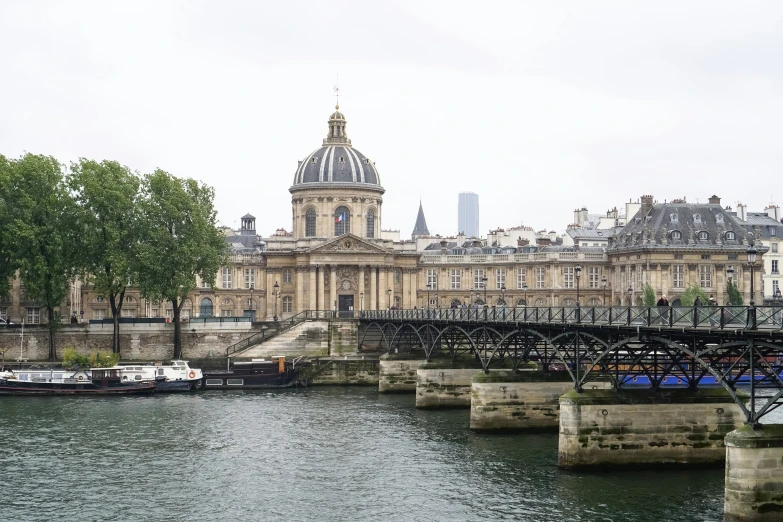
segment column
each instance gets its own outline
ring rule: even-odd
[[[387,290],[390,287],[387,283],[387,276],[386,267],[382,266],[378,268],[378,310],[384,310],[391,305],[388,303]]]
[[[309,286],[308,290],[309,294],[309,310],[317,310],[317,288],[316,284],[317,278],[316,279],[317,266],[309,266]]]
[[[275,300],[275,296],[273,292],[273,289],[275,281],[275,273],[270,269],[267,270],[266,285],[266,316],[267,320],[272,320],[274,314]]]
[[[418,277],[418,271],[415,269],[411,269],[410,272],[411,274],[410,279],[411,283],[410,288],[410,299],[414,306],[417,302]]]
[[[369,299],[369,296],[364,295],[365,289],[364,283],[365,281],[365,271],[366,267],[362,264],[359,268],[359,272],[358,289],[359,294],[357,297],[359,302],[355,303],[354,308],[356,310],[361,310],[365,309],[366,303],[363,299]]]
[[[377,290],[378,286],[377,281],[377,267],[373,266],[370,266],[370,275],[369,279],[370,283],[369,310],[378,310]]]
[[[318,294],[317,309],[320,310],[327,310],[330,308],[325,305],[325,266],[317,266],[318,275],[317,277],[318,281],[317,296]]]
[[[331,264],[330,269],[330,295],[327,309],[332,310],[336,310],[337,292],[336,279],[336,266]]]
[[[410,272],[406,269],[402,269],[402,284],[401,288],[402,292],[401,301],[402,299],[402,308],[406,310],[412,309],[414,305],[410,301],[410,293],[409,289],[411,284]]]
[[[297,313],[305,310],[306,308],[305,300],[304,283],[306,267],[296,267],[295,271],[296,277],[296,308]]]

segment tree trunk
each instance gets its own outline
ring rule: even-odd
[[[56,359],[55,338],[55,331],[56,325],[54,321],[54,311],[53,307],[47,307],[48,315],[49,342],[49,360],[55,363]]]
[[[112,352],[119,354],[120,352],[120,325],[119,320],[124,300],[125,290],[124,288],[119,294],[119,304],[116,303],[117,294],[110,294],[110,304],[112,313],[113,325]]]
[[[181,344],[181,331],[180,320],[181,304],[177,305],[177,299],[172,300],[174,328],[174,352],[173,359],[181,359],[182,355]]]

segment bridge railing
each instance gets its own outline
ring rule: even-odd
[[[365,320],[436,321],[579,324],[684,328],[725,329],[750,329],[783,330],[783,306],[765,306],[755,307],[733,306],[667,307],[612,306],[574,307],[529,307],[451,308],[369,311],[359,311],[358,317]]]

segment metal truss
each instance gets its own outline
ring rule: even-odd
[[[391,353],[407,352],[420,355],[422,359],[474,357],[485,371],[500,367],[518,370],[525,364],[534,363],[544,372],[559,372],[573,383],[576,391],[582,391],[586,384],[595,381],[610,381],[615,389],[697,389],[701,387],[723,387],[740,407],[748,424],[759,425],[762,417],[783,405],[783,332],[772,324],[778,321],[774,312],[758,314],[768,328],[749,329],[745,327],[729,328],[725,325],[747,320],[749,312],[726,315],[725,311],[709,312],[706,316],[682,325],[671,322],[684,314],[670,311],[668,318],[649,308],[632,313],[625,307],[626,321],[615,325],[612,308],[601,307],[593,309],[525,309],[524,320],[512,320],[507,316],[499,316],[497,310],[457,310],[464,314],[433,314],[436,310],[362,312],[359,319],[363,329],[360,345],[370,332],[380,332],[382,346]],[[718,320],[718,327],[707,326],[710,317]],[[636,320],[646,316],[644,323]]]

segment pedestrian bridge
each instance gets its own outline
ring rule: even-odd
[[[534,363],[544,372],[561,372],[573,381],[576,390],[580,391],[590,382],[609,379],[615,389],[724,387],[743,411],[748,423],[756,425],[763,416],[783,404],[783,307],[605,307],[535,307],[471,309],[467,308],[364,311],[357,313],[360,324],[359,344],[370,338],[379,339],[383,349],[391,353],[408,352],[430,362],[433,358],[474,359],[486,373],[495,368],[519,369],[525,364]]]

